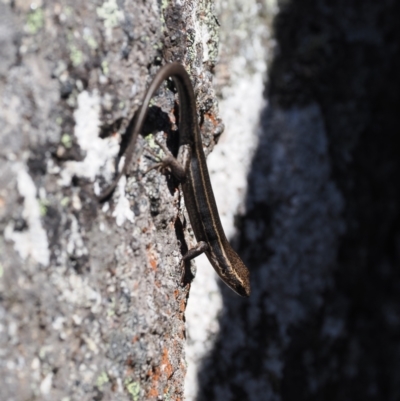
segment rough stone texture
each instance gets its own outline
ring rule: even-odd
[[[269,69],[266,91],[267,104],[260,117],[260,139],[248,179],[247,212],[239,221],[238,249],[252,273],[252,295],[246,303],[222,287],[223,310],[219,320],[220,332],[199,376],[200,382],[198,400],[399,400],[400,350],[400,275],[400,143],[398,134],[400,94],[400,48],[399,3],[394,1],[330,2],[326,0],[282,1],[274,23],[277,48]]]
[[[121,180],[112,200],[100,206],[95,196],[111,179],[121,139],[124,147],[124,132],[140,102],[147,85],[159,66],[168,61],[182,61],[191,74],[198,100],[206,149],[211,151],[215,136],[221,132],[211,81],[211,71],[215,63],[217,26],[210,1],[159,1],[103,0],[82,2],[74,0],[47,1],[1,0],[0,6],[0,232],[0,400],[50,399],[55,400],[181,400],[186,369],[183,351],[185,337],[184,314],[190,285],[181,286],[180,256],[191,242],[176,181],[154,171],[143,177],[143,172],[153,163],[143,150],[153,142],[139,137],[138,152],[141,161],[132,165],[127,179]],[[171,133],[171,147],[175,137],[174,93],[164,88],[151,112],[158,127],[146,127],[146,133],[161,130]]]
[[[174,60],[185,62],[195,85],[207,152],[220,130],[210,81],[215,60],[217,24],[210,1],[147,1],[109,0],[97,2],[0,0],[0,312],[0,400],[50,399],[71,400],[131,400],[182,399],[185,368],[183,352],[185,311],[188,287],[179,287],[179,260],[188,233],[175,181],[153,172],[143,178],[142,173],[151,163],[143,150],[153,142],[140,138],[138,147],[139,163],[131,166],[127,180],[120,183],[112,201],[100,208],[94,196],[111,178],[119,143],[149,81],[161,63]],[[276,51],[269,68],[265,110],[261,113],[259,142],[249,174],[245,216],[237,218],[238,249],[252,271],[253,296],[246,302],[221,285],[223,310],[217,324],[221,330],[199,376],[199,400],[399,400],[400,285],[399,167],[398,110],[400,87],[398,3],[394,1],[330,2],[323,0],[282,1],[275,23]],[[163,88],[152,111],[158,130],[169,132],[174,146],[173,93]],[[230,54],[221,52],[220,77],[224,75]],[[220,89],[239,78],[228,71]],[[252,66],[250,47],[240,51]],[[229,38],[233,45],[242,43],[234,33]]]

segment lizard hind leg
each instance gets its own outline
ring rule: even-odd
[[[209,250],[209,247],[207,243],[203,241],[199,241],[195,246],[188,250],[186,254],[182,256],[181,265],[182,271],[180,281],[183,285],[184,281],[186,272],[185,267],[185,262],[188,262],[193,259],[205,252]]]
[[[150,171],[154,169],[158,169],[162,171],[168,170],[181,182],[185,181],[186,174],[185,170],[181,164],[178,161],[172,154],[167,147],[156,139],[155,143],[161,148],[165,155],[162,159],[151,148],[146,150],[155,157],[159,162],[149,168],[144,174],[146,174]]]
[[[145,151],[155,158],[154,159],[158,162],[149,167],[143,174],[144,175],[145,175],[152,170],[156,169],[159,171],[160,171],[165,167],[163,161],[163,160],[153,149],[147,148],[146,147]]]

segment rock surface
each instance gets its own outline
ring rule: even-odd
[[[211,1],[181,1],[177,2],[100,0],[87,2],[72,0],[27,2],[22,1],[0,1],[0,118],[1,122],[0,205],[0,356],[0,400],[50,399],[55,400],[182,400],[186,366],[184,356],[185,328],[184,315],[190,284],[180,286],[180,259],[185,246],[193,242],[183,212],[183,203],[175,181],[154,171],[143,177],[143,172],[153,163],[144,150],[153,143],[149,136],[139,138],[138,149],[139,162],[131,165],[127,178],[122,179],[110,201],[100,205],[96,197],[112,178],[115,170],[114,162],[127,126],[138,106],[147,86],[161,64],[172,61],[181,61],[190,73],[198,100],[206,151],[210,151],[220,129],[210,77],[216,55],[217,27]],[[174,93],[164,86],[150,111],[159,126],[147,127],[145,133],[170,132],[173,144],[176,123]]]

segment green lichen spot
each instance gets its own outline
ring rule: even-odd
[[[125,380],[125,385],[128,392],[131,396],[133,401],[137,401],[139,400],[140,390],[140,384],[137,382],[132,382],[128,379]]]
[[[165,401],[169,401],[171,400],[171,396],[169,392],[169,390],[165,393],[164,394],[164,399]]]
[[[107,311],[107,316],[109,316],[110,317],[115,315],[115,311],[116,303],[114,296],[111,301],[110,307]]]
[[[35,34],[43,27],[44,23],[44,14],[43,9],[39,8],[37,8],[37,9],[28,14],[26,26],[27,31],[31,34]]]
[[[93,36],[86,34],[84,34],[84,38],[89,47],[93,50],[96,50],[98,47],[98,45],[96,41]]]
[[[167,0],[162,0],[161,7],[162,11],[164,11],[168,6],[169,1]]]
[[[104,75],[108,75],[109,71],[109,69],[108,62],[105,60],[104,59],[101,63],[101,67]]]
[[[102,372],[98,377],[96,381],[96,386],[100,389],[102,389],[103,385],[109,382],[109,379],[106,373],[107,372]]]
[[[150,134],[145,137],[145,140],[150,148],[158,148],[158,146],[155,141],[155,138],[153,134]]]
[[[73,12],[73,8],[71,6],[67,6],[65,7],[64,7],[63,11],[66,16],[68,17],[72,16]]]
[[[72,63],[75,68],[83,62],[83,54],[81,50],[77,48],[74,44],[72,44],[69,46],[70,52],[70,58]]]
[[[49,203],[47,200],[40,200],[39,203],[39,205],[40,214],[43,218],[47,213],[47,211]]]
[[[61,142],[65,148],[71,148],[72,144],[72,139],[70,135],[66,133],[64,133],[61,138]]]
[[[161,25],[163,30],[165,31],[166,29],[166,24],[165,20],[164,13],[168,6],[169,0],[162,0],[161,5]]]
[[[106,28],[113,28],[119,25],[120,22],[123,18],[123,12],[118,9],[118,5],[116,0],[106,0],[101,7],[97,7],[96,11],[98,16],[103,19]]]
[[[62,199],[60,203],[62,207],[64,207],[68,206],[69,202],[70,202],[70,198],[69,197],[66,197],[62,198]]]

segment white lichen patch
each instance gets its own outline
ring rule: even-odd
[[[114,173],[113,160],[117,153],[119,148],[118,138],[113,136],[103,139],[99,137],[100,117],[100,99],[96,92],[91,94],[84,90],[77,98],[77,102],[78,106],[74,113],[75,122],[76,122],[74,133],[82,152],[87,154],[83,161],[69,161],[65,163],[65,167],[61,172],[61,178],[60,185],[69,186],[73,176],[84,178],[94,181],[96,177],[101,171],[109,181]]]
[[[203,24],[200,24],[200,30],[199,28],[200,36],[200,40],[202,44],[203,48],[203,63],[209,61],[209,44],[210,38],[211,36],[207,25]]]
[[[28,229],[21,231],[15,231],[13,222],[9,223],[5,230],[5,238],[14,242],[14,247],[23,260],[31,257],[34,261],[48,267],[50,256],[47,235],[41,223],[41,210],[39,202],[36,198],[37,191],[33,181],[22,163],[15,163],[13,167],[17,177],[17,186],[19,193],[24,199],[24,206],[22,216],[26,223]]]
[[[63,327],[66,321],[66,318],[63,316],[57,316],[52,323],[52,325],[53,329],[58,331],[62,330]]]
[[[205,63],[213,59],[212,54],[213,52],[212,47],[215,43],[216,39],[213,37],[213,33],[210,28],[210,15],[206,14],[211,10],[203,9],[204,5],[196,5],[196,7],[193,7],[192,12],[193,23],[195,27],[194,31],[195,33],[194,41],[189,52],[192,50],[197,49],[198,45],[201,45],[202,53],[202,62]],[[205,11],[206,15],[204,16]]]
[[[86,308],[90,308],[93,313],[97,312],[101,305],[102,299],[100,293],[95,290],[90,286],[87,278],[84,278],[75,273],[71,273],[67,282],[67,287],[63,281],[58,283],[61,294],[59,300],[61,302],[66,302],[73,305]]]
[[[119,181],[117,188],[118,198],[117,203],[112,215],[116,218],[116,225],[121,226],[127,220],[133,223],[134,221],[134,212],[130,209],[130,205],[129,200],[125,196],[125,192],[126,178],[124,175]]]
[[[49,394],[50,390],[51,390],[53,377],[53,373],[48,373],[42,381],[40,385],[40,391],[42,395],[46,395]]]
[[[71,215],[70,217],[71,221],[71,226],[70,233],[68,241],[66,248],[69,255],[73,255],[79,258],[83,256],[88,254],[88,252],[81,234],[79,230],[79,224],[75,216]]]
[[[104,25],[106,29],[106,34],[108,40],[112,37],[112,29],[118,26],[120,26],[124,19],[124,14],[119,8],[116,0],[105,0],[101,7],[96,8],[97,15],[104,20]]]

